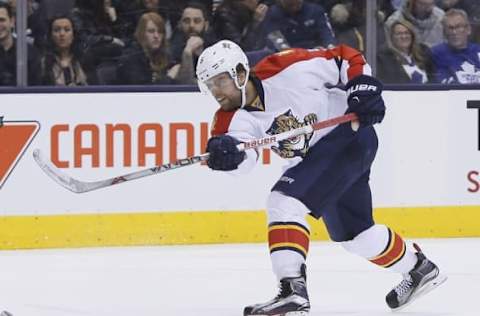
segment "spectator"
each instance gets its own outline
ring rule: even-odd
[[[144,13],[140,18],[135,33],[136,42],[132,46],[127,49],[120,63],[118,74],[120,84],[174,84],[175,70],[169,69],[171,62],[167,50],[167,42],[165,28],[165,21],[159,14],[152,12]]]
[[[406,20],[412,24],[418,37],[418,42],[425,43],[428,47],[441,43],[443,40],[443,30],[441,21],[445,12],[435,5],[435,0],[405,0],[401,9],[394,12],[387,20],[385,24],[387,37],[388,40],[388,35],[391,31],[390,29],[394,21],[401,19]]]
[[[125,38],[121,40],[120,36],[125,36],[120,32],[121,28],[117,19],[113,20],[112,15],[107,12],[108,6],[107,0],[76,0],[76,6],[72,12],[72,20],[78,31],[79,39],[82,45],[82,50],[88,51],[88,56],[94,58],[88,62],[97,65],[105,61],[111,60],[121,55]]]
[[[172,54],[174,62],[180,66],[177,79],[181,84],[194,84],[196,83],[194,70],[199,56],[205,47],[211,45],[215,42],[215,38],[212,32],[210,32],[209,25],[208,14],[206,8],[201,3],[191,2],[184,9],[179,24],[172,37],[171,43],[172,45]]]
[[[340,3],[332,7],[330,14],[333,29],[338,42],[352,47],[362,52],[365,52],[366,46],[366,41],[368,36],[366,33],[366,1],[345,1],[344,3]],[[383,11],[377,11],[377,30],[384,30],[383,29],[384,14]],[[378,47],[385,45],[385,35],[383,31],[378,31],[376,40]]]
[[[0,85],[4,86],[7,85],[12,86],[16,85],[17,74],[16,69],[17,65],[16,50],[16,42],[12,34],[12,32],[14,25],[14,19],[12,15],[12,9],[9,4],[0,2]],[[27,80],[29,85],[35,85],[40,83],[40,74],[38,54],[32,44],[28,44],[28,61],[27,59],[28,75]]]
[[[476,83],[480,83],[480,45],[472,43],[468,39],[471,33],[471,28],[467,14],[465,11],[457,9],[450,9],[446,14],[442,21],[446,40],[447,41],[432,48],[433,60],[436,68],[437,80],[442,83],[458,83],[463,84]]]
[[[46,19],[39,8],[38,1],[31,0],[27,0],[27,28],[26,32],[27,36],[27,41],[30,43],[34,43],[35,47],[40,50],[43,49],[45,43],[45,39],[47,32],[47,23]],[[16,6],[17,0],[7,0],[12,9],[12,15],[15,16],[16,14]]]
[[[144,13],[149,12],[153,12],[157,13],[162,16],[165,22],[166,31],[166,35],[167,39],[170,39],[172,35],[172,31],[173,27],[178,22],[180,14],[179,12],[175,12],[174,1],[164,0],[137,0],[140,10],[140,14],[137,16],[141,16]]]
[[[322,6],[302,0],[278,0],[277,4],[272,5],[267,12],[264,22],[264,27],[263,40],[270,46],[279,36],[283,36],[286,40],[288,46],[306,48],[311,48],[320,46],[325,47],[336,43],[333,32],[329,24],[328,18]]]
[[[207,13],[207,19],[209,19],[214,11],[213,8],[213,0],[173,0],[175,1],[170,0],[166,0],[166,1],[170,1],[172,4],[172,10],[170,16],[172,21],[172,25],[178,25],[180,22],[182,15],[183,11],[187,5],[188,5],[192,2],[200,4],[205,10]],[[220,1],[223,2],[223,0]]]
[[[403,0],[377,0],[377,7],[379,15],[381,15],[383,21],[397,9],[399,8],[396,6],[401,4]],[[339,4],[344,5],[352,3],[360,2],[361,5],[366,6],[366,1],[364,0],[359,1],[351,0],[311,0],[308,2],[318,3],[324,8],[326,12],[331,12],[332,8]]]
[[[476,0],[437,0],[440,8],[442,8],[445,12],[453,8],[457,9],[461,9],[468,13],[471,27],[472,31],[472,35],[470,37],[474,43],[480,43],[480,1]]]
[[[405,20],[394,21],[391,27],[389,44],[378,52],[377,57],[377,76],[383,83],[398,84],[404,84],[408,83],[419,84],[425,83],[433,81],[433,65],[431,59],[429,48],[425,45],[417,41],[413,25],[409,22]]]
[[[259,49],[258,42],[258,34],[261,33],[260,29],[261,23],[264,19],[268,8],[265,4],[259,4],[257,0],[224,0],[215,12],[213,20],[213,27],[217,38],[228,39],[238,44],[246,51],[251,51]]]
[[[71,18],[67,16],[59,16],[52,19],[49,26],[45,53],[41,60],[41,69],[42,85],[71,86],[82,86],[88,84],[86,67],[81,63],[81,51],[76,29]],[[90,81],[92,81],[93,74],[89,74]]]

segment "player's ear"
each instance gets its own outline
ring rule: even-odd
[[[241,87],[245,82],[246,78],[246,74],[245,71],[240,71],[238,74],[238,82]]]
[[[246,71],[243,67],[243,66],[239,64],[236,70],[238,74],[238,82],[240,86],[242,86],[248,78],[246,78]]]

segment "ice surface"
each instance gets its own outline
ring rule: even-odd
[[[277,294],[276,281],[271,271],[266,244],[238,245],[176,246],[55,250],[0,251],[0,310],[8,310],[15,316],[68,316],[72,315],[119,316],[161,316],[165,315],[194,316],[242,316],[243,307],[248,304],[265,301]],[[345,251],[340,245],[329,242],[314,242],[311,246],[308,262],[308,283],[312,308],[310,316],[370,316],[393,315],[384,302],[384,296],[400,280],[400,276],[377,267]],[[417,240],[425,252],[449,278],[446,283],[396,314],[410,316],[443,316],[450,315],[479,316],[480,284],[480,239],[461,239]]]

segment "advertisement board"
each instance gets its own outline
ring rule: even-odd
[[[124,244],[127,237],[134,244],[157,243],[158,241],[144,241],[144,221],[156,222],[151,216],[168,216],[157,223],[168,223],[171,232],[191,227],[195,231],[203,217],[201,232],[188,239],[183,234],[178,241],[166,236],[165,229],[151,228],[150,234],[163,236],[160,243],[214,242],[223,241],[256,241],[265,239],[258,227],[263,227],[265,202],[271,187],[281,175],[284,162],[268,149],[263,150],[256,168],[248,175],[236,177],[222,172],[215,172],[200,164],[178,169],[86,193],[76,194],[64,189],[44,174],[31,156],[36,147],[61,171],[83,181],[95,181],[155,166],[202,153],[210,134],[211,121],[217,106],[210,97],[194,92],[176,93],[80,93],[48,94],[0,94],[2,123],[0,130],[0,222],[10,233],[0,233],[0,243],[6,248],[65,246],[65,236],[60,233],[54,238],[50,230],[58,229],[58,223],[66,220],[74,226],[81,222],[96,232],[88,237],[95,241],[103,232],[97,221],[114,219],[110,226],[113,240],[102,244]],[[374,204],[381,217],[394,221],[398,214],[423,214],[416,220],[424,220],[430,211],[436,210],[446,225],[450,213],[453,219],[460,209],[468,224],[459,235],[480,234],[480,223],[475,222],[480,201],[480,90],[456,91],[385,91],[384,96],[387,106],[387,115],[383,123],[377,126],[380,146],[371,174],[371,182]],[[135,226],[124,217],[141,219],[136,230],[119,239],[115,231]],[[33,226],[37,232],[36,237],[25,237],[23,242],[12,241],[16,235],[25,235]],[[261,221],[248,229],[249,237],[243,235],[244,225],[252,225],[249,215]],[[458,231],[459,223],[446,233],[439,228],[434,230],[441,235],[454,235],[451,231]],[[96,243],[79,241],[70,245],[88,246]],[[222,220],[234,222],[235,228],[226,228]],[[411,235],[431,236],[419,231]],[[204,223],[209,215],[214,223]],[[36,238],[36,243],[28,243],[29,238]],[[214,237],[203,238],[206,231]],[[79,229],[78,236],[88,234]]]

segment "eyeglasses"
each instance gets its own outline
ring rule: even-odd
[[[458,24],[456,25],[447,25],[445,29],[446,29],[446,31],[450,33],[457,32],[461,32],[465,31],[468,27],[468,24]]]
[[[391,35],[398,37],[403,36],[411,36],[411,33],[408,31],[405,31],[401,32],[395,32]]]

